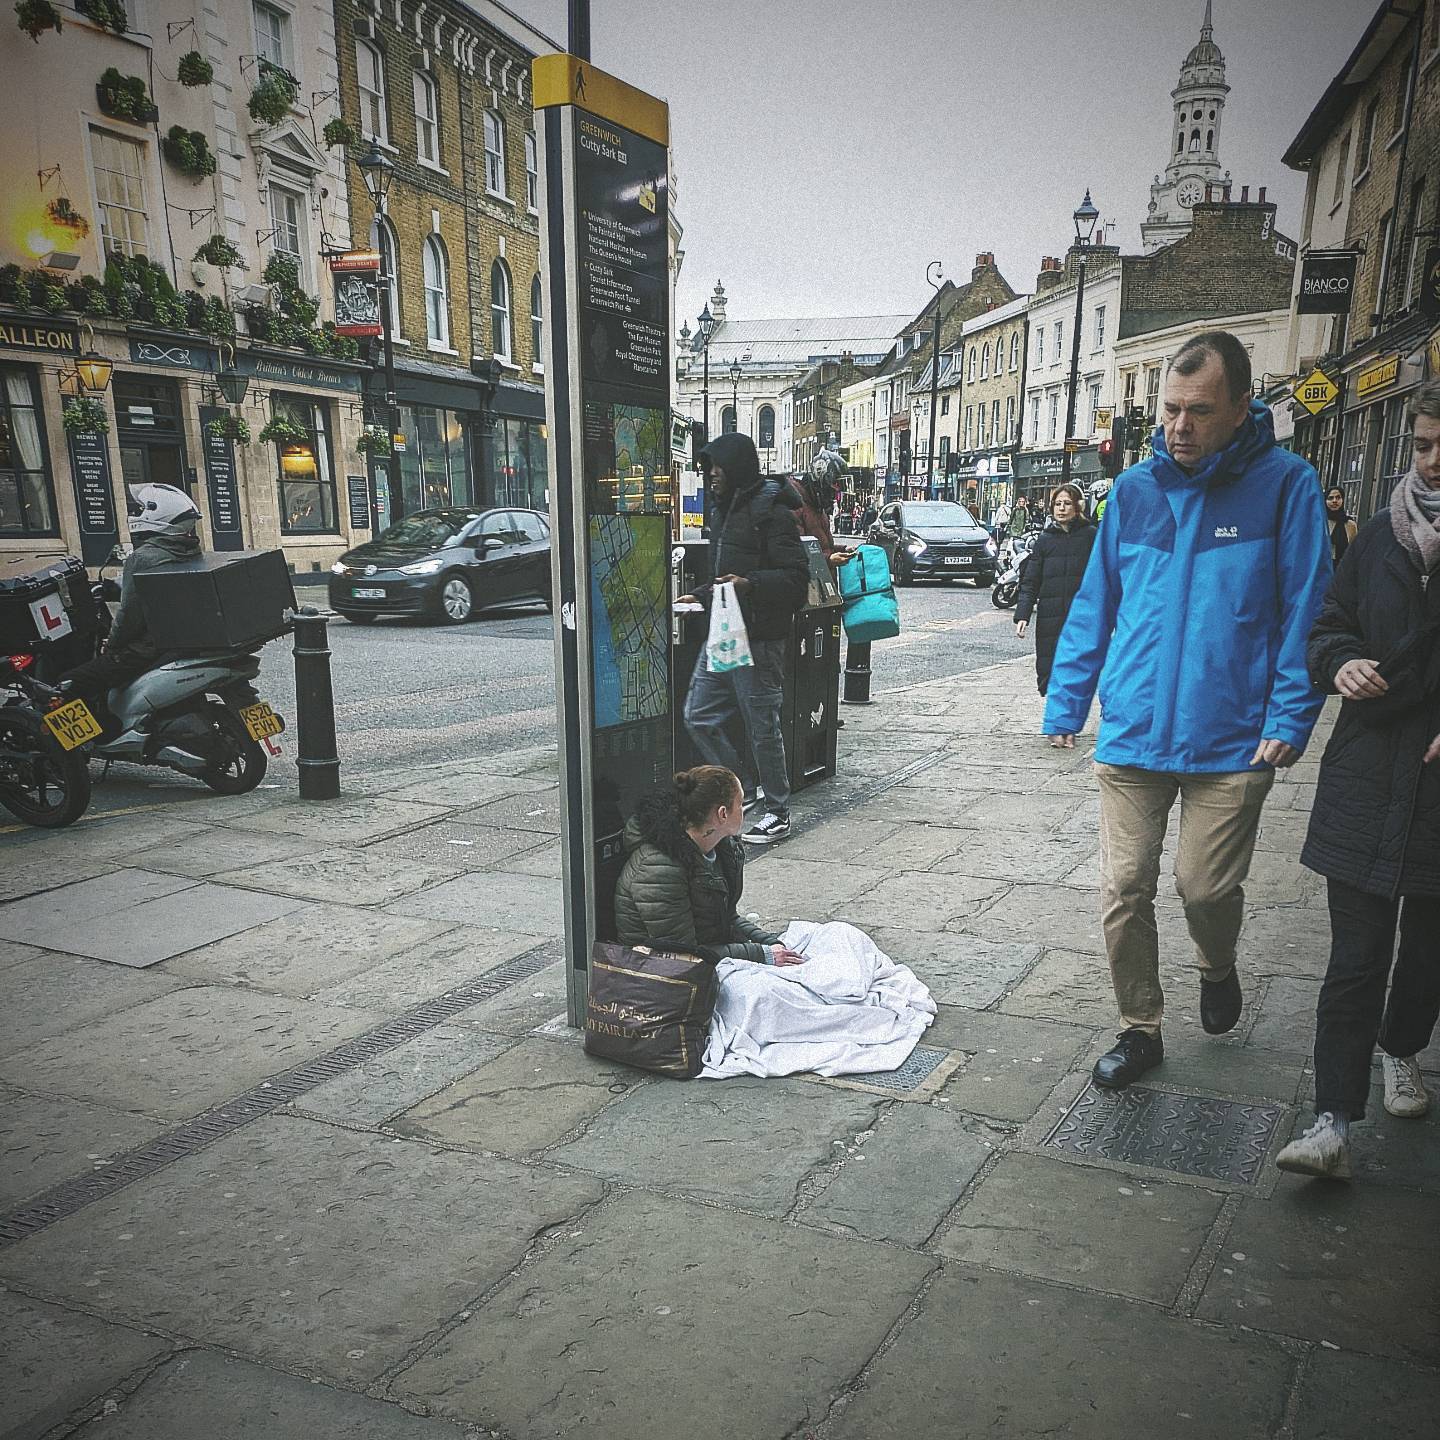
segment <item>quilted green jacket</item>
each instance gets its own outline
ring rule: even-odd
[[[686,834],[657,834],[643,815],[629,820],[624,837],[628,858],[617,884],[615,903],[617,938],[623,943],[656,945],[713,959],[732,958],[770,964],[774,958],[769,948],[780,939],[740,916],[736,911],[743,887],[744,850],[738,839],[726,838],[715,849],[717,864],[710,866]]]

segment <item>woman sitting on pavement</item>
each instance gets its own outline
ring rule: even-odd
[[[671,788],[641,803],[625,830],[624,841],[628,858],[618,882],[615,899],[616,933],[622,943],[670,948],[716,960],[727,958],[779,965],[798,964],[804,958],[781,944],[779,938],[742,917],[736,910],[743,890],[744,848],[738,838],[744,824],[740,781],[728,768],[704,765],[676,774]]]
[[[1344,698],[1322,761],[1302,862],[1327,879],[1333,945],[1318,1004],[1315,1049],[1316,1122],[1277,1156],[1279,1168],[1301,1174],[1349,1178],[1348,1126],[1365,1116],[1376,1037],[1381,1047],[1385,1110],[1398,1117],[1419,1117],[1430,1105],[1417,1056],[1429,1043],[1440,1011],[1440,723],[1440,382],[1430,382],[1411,401],[1414,465],[1394,490],[1388,508],[1372,518],[1349,544],[1309,638],[1308,663],[1315,684]]]
[[[1046,694],[1058,640],[1083,577],[1095,539],[1096,528],[1084,513],[1082,492],[1072,483],[1058,486],[1050,496],[1050,513],[1054,523],[1038,537],[1025,563],[1016,606],[1015,625],[1017,636],[1025,636],[1032,613],[1038,608],[1035,637],[1037,678],[1040,694]]]

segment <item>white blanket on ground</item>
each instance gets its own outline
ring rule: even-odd
[[[894,963],[863,931],[841,922],[819,924],[796,921],[783,933],[783,944],[807,956],[804,964],[777,968],[727,959],[718,964],[719,992],[700,1078],[728,1078],[740,1075],[771,1077],[805,1072],[828,1076],[889,1071],[902,1065],[937,1012],[929,990],[908,967]]]

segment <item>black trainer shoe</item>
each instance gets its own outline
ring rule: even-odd
[[[761,797],[758,793],[745,796],[742,796],[742,813],[747,814],[760,804]]]
[[[1203,1029],[1207,1034],[1218,1035],[1231,1031],[1240,1018],[1243,1006],[1243,995],[1237,972],[1234,968],[1225,980],[1212,981],[1202,978],[1200,988],[1200,1011]]]
[[[789,835],[791,828],[791,821],[788,813],[769,812],[741,836],[742,840],[748,843],[769,844],[782,840]]]
[[[1130,1028],[1120,1034],[1114,1047],[1095,1062],[1092,1073],[1094,1084],[1109,1089],[1122,1089],[1162,1062],[1164,1057],[1163,1043],[1161,1037],[1138,1028]]]

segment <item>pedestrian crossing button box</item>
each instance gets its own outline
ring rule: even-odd
[[[180,656],[251,650],[289,631],[296,603],[291,577],[282,550],[210,553],[185,562],[137,574],[134,579],[149,633],[160,651]]]

